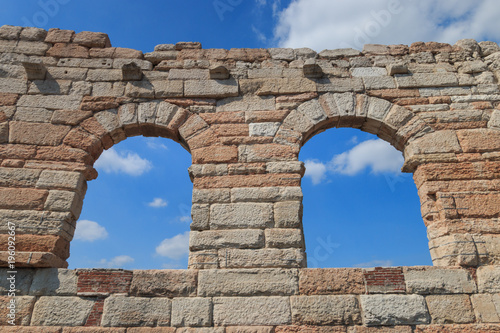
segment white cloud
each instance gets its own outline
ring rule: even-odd
[[[179,216],[178,219],[180,222],[185,223],[190,223],[191,221],[191,216]]]
[[[316,185],[326,178],[326,172],[327,170],[326,165],[316,160],[306,160],[305,162],[305,166],[306,170],[304,176],[306,177],[310,177],[313,184]]]
[[[253,25],[252,26],[252,30],[256,36],[256,37],[260,42],[265,43],[267,42],[267,37],[257,28]]]
[[[410,44],[417,41],[434,41],[454,44],[458,39],[471,38],[479,40],[500,40],[500,31],[498,27],[498,18],[500,11],[497,0],[449,0],[445,1],[425,0],[414,1],[410,0],[368,0],[346,1],[318,0],[293,0],[288,7],[280,12],[274,35],[281,47],[309,47],[318,51],[345,47],[361,49],[364,44],[378,43],[383,44]]]
[[[133,152],[119,152],[113,148],[104,151],[95,164],[95,167],[102,170],[107,173],[124,173],[133,176],[139,176],[148,171],[152,168],[152,164],[149,160],[141,158],[139,155]]]
[[[127,255],[121,255],[113,258],[109,260],[105,259],[100,260],[99,264],[103,266],[101,267],[108,268],[121,268],[126,265],[135,262],[134,258],[131,257]]]
[[[156,247],[156,253],[161,256],[168,257],[168,258],[177,260],[180,259],[189,253],[189,231],[182,234],[179,234],[171,238],[168,238],[162,241],[159,246]]]
[[[361,268],[382,267],[388,267],[393,266],[393,261],[391,260],[373,260],[373,261],[357,264],[352,267],[356,267]]]
[[[146,142],[146,144],[150,149],[159,150],[159,149],[168,150],[168,146],[158,141],[162,139],[156,138],[149,138]]]
[[[166,207],[168,204],[168,202],[161,198],[154,198],[154,200],[148,204],[149,207],[158,208]]]
[[[96,222],[87,220],[81,220],[77,222],[74,238],[77,240],[92,242],[98,240],[102,240],[107,238],[108,234],[107,230]]]
[[[368,140],[360,143],[347,152],[334,156],[332,160],[328,163],[328,168],[330,172],[348,175],[355,175],[367,168],[371,169],[371,172],[377,174],[386,172],[395,173],[399,173],[404,161],[403,155],[388,143],[380,139],[373,140]]]
[[[267,0],[256,0],[257,5],[260,6],[265,6],[267,4]]]

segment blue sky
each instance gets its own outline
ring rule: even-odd
[[[417,41],[434,41],[452,43],[463,38],[500,41],[499,10],[497,0],[451,0],[445,1],[417,0],[216,0],[152,1],[113,0],[99,1],[55,0],[1,1],[2,9],[0,16],[2,24],[103,32],[108,33],[113,46],[135,48],[149,53],[158,44],[197,40],[206,48],[310,47],[318,51],[343,47],[361,48],[365,43],[408,44]],[[331,129],[312,138],[302,149],[300,158],[309,167],[302,186],[304,194],[304,225],[309,267],[360,267],[400,265],[431,265],[426,235],[419,209],[419,201],[411,175],[399,173],[403,156],[393,148],[369,134],[353,129]],[[76,236],[71,245],[70,268],[89,267],[117,267],[130,269],[187,268],[187,247],[192,187],[187,170],[191,162],[189,153],[169,139],[136,137],[125,140],[102,155],[97,164],[99,178],[88,183],[88,189]]]

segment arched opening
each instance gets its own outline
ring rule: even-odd
[[[403,162],[403,155],[389,144],[373,135],[356,129],[342,128],[328,130],[311,138],[301,150],[299,157],[306,165],[306,173],[302,182],[303,198],[303,222],[308,262],[308,267],[358,267],[432,265],[429,252],[425,226],[420,213],[420,203],[416,187],[410,174],[401,173],[400,169]]]
[[[68,261],[71,268],[123,268],[132,269],[187,268],[189,230],[192,187],[187,170],[191,163],[191,155],[178,144],[168,139],[138,136],[129,138],[104,151],[94,165],[100,175],[96,180],[89,182],[82,211],[71,246],[71,255]]]

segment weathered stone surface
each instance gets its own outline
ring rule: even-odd
[[[475,293],[477,289],[474,281],[470,274],[467,270],[461,269],[430,267],[409,267],[404,269],[404,273],[405,279],[409,293],[424,294],[448,294]]]
[[[298,293],[298,281],[297,270],[269,269],[230,269],[224,270],[212,269],[210,270],[202,270],[199,274],[199,286],[198,295],[203,297],[222,296],[266,296],[293,295]]]
[[[459,324],[464,323],[471,323],[475,321],[475,317],[472,308],[470,300],[468,295],[432,295],[426,297],[426,301],[433,324],[451,324],[455,323]]]
[[[5,209],[32,209],[39,210],[42,208],[46,198],[47,198],[48,192],[44,190],[31,189],[13,188],[0,188],[0,208]]]
[[[417,295],[361,295],[361,303],[363,311],[363,323],[368,326],[393,325],[405,325],[430,324],[430,318],[426,306],[424,297]]]
[[[264,228],[270,226],[273,220],[273,205],[264,203],[236,203],[232,204],[215,204],[211,206],[210,217],[210,222],[211,228],[218,229],[223,229],[230,228],[234,229],[257,228]]]
[[[31,169],[10,168],[6,168],[2,167],[0,170],[0,187],[32,187],[36,184],[41,173],[41,170]]]
[[[5,268],[0,268],[0,295],[8,295],[10,290],[14,290],[16,296],[28,295],[35,271],[31,269],[25,269],[19,270],[16,276],[15,286],[11,286],[11,280],[7,280],[7,278],[10,278],[12,274],[8,274],[9,269]]]
[[[197,288],[197,270],[135,270],[134,273],[131,286],[131,294],[138,296],[182,297],[195,296]]]
[[[241,230],[217,230],[195,231],[191,231],[190,235],[189,246],[192,251],[208,249],[231,248],[260,248],[264,247],[264,234],[263,230],[247,229]]]
[[[471,299],[474,310],[474,312],[478,322],[487,323],[496,323],[500,322],[500,294],[478,294],[474,295],[471,295]]]
[[[486,292],[487,293],[500,293],[500,266],[483,266],[478,269],[477,274],[478,288],[480,293]]]
[[[299,286],[301,295],[316,295],[349,294],[361,294],[365,293],[365,285],[362,269],[352,268],[326,268],[322,269],[301,269],[299,275]]]
[[[239,92],[238,87],[238,82],[232,78],[228,80],[215,80],[203,81],[187,80],[184,84],[184,97],[216,97],[220,98],[225,97],[231,97],[238,96]]]
[[[4,327],[3,325],[7,325],[7,321],[11,326],[10,322],[13,318],[9,316],[15,311],[15,320],[12,321],[16,324],[14,325],[25,326],[29,326],[31,319],[34,303],[35,305],[35,297],[27,296],[18,296],[14,298],[4,296],[0,296],[0,315],[3,319],[2,326],[2,332]],[[16,301],[12,304],[12,300]]]
[[[219,249],[219,263],[222,268],[259,268],[266,267],[297,268],[304,267],[305,263],[305,255],[302,249],[282,249],[267,248],[263,249]]]
[[[131,326],[169,326],[172,306],[172,301],[167,298],[160,298],[126,297],[117,295],[107,298],[104,303],[104,309],[102,319],[102,326],[118,327],[122,326],[126,327]]]
[[[171,322],[172,326],[178,327],[187,326],[195,327],[212,326],[212,304],[210,298],[174,298],[172,302],[172,317]]]
[[[30,295],[39,296],[67,296],[65,295],[76,296],[77,290],[77,276],[75,271],[64,269],[51,268],[47,269],[40,269],[36,270],[29,292]]]
[[[79,192],[85,186],[85,182],[84,178],[82,174],[78,172],[59,171],[53,170],[43,170],[40,175],[40,177],[36,184],[36,188],[51,189],[64,189],[71,190]]]
[[[214,307],[214,324],[227,326],[232,325],[276,325],[291,324],[291,319],[290,304],[287,297],[279,297],[271,296],[269,297],[216,297],[213,299]]]
[[[111,47],[111,43],[107,34],[94,32],[82,31],[74,36],[73,42],[77,44],[91,48],[100,48]]]
[[[300,228],[293,229],[289,228],[269,228],[265,230],[265,242],[267,248],[302,248],[303,246],[302,229]]]
[[[361,310],[356,296],[293,296],[290,298],[292,315],[292,323],[298,325],[346,325],[361,324]]]
[[[93,300],[77,297],[49,296],[42,296],[36,303],[34,309],[31,322],[31,326],[83,326],[92,309],[94,302]]]

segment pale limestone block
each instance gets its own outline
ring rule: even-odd
[[[476,317],[478,322],[485,323],[496,323],[500,322],[500,294],[476,294],[471,296],[471,300],[473,305],[474,311]]]
[[[204,81],[192,80],[188,80],[184,82],[184,97],[213,97],[222,98],[227,97],[238,96],[239,94],[238,82],[234,79],[229,79],[227,80],[212,80]]]
[[[79,217],[82,209],[83,201],[77,193],[68,191],[51,190],[46,200],[44,208],[45,210],[52,211],[69,212],[73,214],[77,218]]]
[[[303,238],[303,234],[301,229],[285,228],[269,228],[265,230],[265,242],[267,248],[300,248],[304,247]]]
[[[470,300],[468,295],[432,295],[426,297],[426,301],[433,324],[463,324],[475,322],[475,317],[472,308]]]
[[[190,231],[189,247],[191,251],[225,248],[260,248],[264,247],[264,233],[262,230],[250,229],[244,229],[240,230],[217,230],[195,231]]]
[[[230,228],[234,229],[257,228],[265,228],[271,226],[273,219],[273,205],[270,203],[235,203],[231,204],[212,204],[210,212],[210,224],[212,229],[223,229]]]
[[[478,288],[480,293],[500,293],[500,266],[482,266],[478,268],[477,273]]]
[[[385,68],[375,67],[359,67],[351,69],[352,75],[354,77],[372,77],[383,76],[387,76],[387,71]]]
[[[31,323],[32,326],[83,326],[85,323],[95,303],[93,300],[77,297],[49,296],[43,296],[35,303]]]
[[[208,269],[200,271],[198,279],[198,295],[203,297],[226,296],[264,296],[293,295],[298,294],[298,271],[295,269],[285,269],[263,268],[261,269]]]
[[[42,170],[36,169],[14,168],[10,168],[0,167],[0,187],[34,187],[38,180]]]
[[[192,202],[195,203],[206,204],[213,203],[227,203],[231,201],[231,194],[230,189],[193,189]]]
[[[213,299],[214,307],[214,324],[218,326],[241,325],[276,325],[291,324],[290,304],[288,297],[282,297],[269,296],[265,297],[216,297]]]
[[[101,326],[105,327],[128,326],[170,326],[171,305],[172,301],[167,298],[160,298],[126,297],[119,295],[113,295],[105,299]]]
[[[64,189],[73,190],[79,192],[84,188],[86,183],[84,177],[81,173],[77,172],[64,171],[48,170],[43,170],[40,175],[40,177],[36,185],[37,188],[52,189]]]
[[[406,325],[430,324],[430,319],[424,297],[419,295],[360,295],[363,312],[363,323],[368,326]]]
[[[408,267],[404,269],[404,274],[407,287],[409,293],[424,294],[448,294],[475,293],[477,290],[475,282],[468,271],[464,269],[452,269],[433,267]]]
[[[293,296],[290,298],[293,323],[297,325],[346,325],[361,324],[361,311],[359,303],[355,295],[344,296],[338,295],[332,296],[328,295],[320,296]]]
[[[36,270],[29,292],[30,295],[39,296],[76,296],[77,290],[77,278],[76,271],[72,270],[52,268],[44,269],[39,269]]]
[[[212,326],[212,303],[210,298],[197,298],[174,298],[172,301],[172,312],[171,325],[175,327],[180,327],[184,326],[195,327]]]
[[[250,136],[266,136],[271,137],[275,135],[278,130],[281,123],[277,122],[265,122],[263,123],[250,123],[249,126],[249,132]]]
[[[297,228],[301,226],[302,222],[302,217],[303,207],[301,201],[283,201],[275,203],[274,208],[274,215],[275,227],[280,228]]]
[[[290,248],[288,249],[264,248],[266,249],[220,249],[218,254],[219,256],[219,263],[221,268],[253,268],[272,267],[295,268],[305,267],[305,252],[301,249]]]
[[[303,195],[300,187],[269,187],[251,188],[231,188],[231,202],[268,202],[298,200],[302,200]]]

